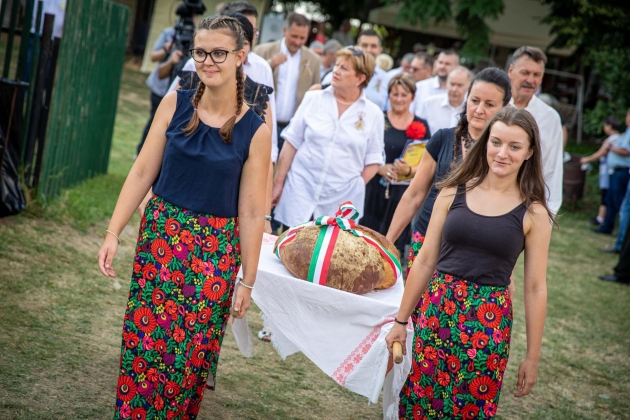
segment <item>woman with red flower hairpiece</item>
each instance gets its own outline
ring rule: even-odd
[[[366,193],[364,215],[359,223],[385,235],[388,230],[396,208],[408,185],[389,185],[399,177],[414,177],[416,167],[410,167],[404,160],[399,159],[408,140],[422,140],[431,138],[427,122],[417,117],[409,110],[409,106],[414,100],[416,88],[415,82],[409,74],[403,73],[392,78],[388,85],[389,101],[392,108],[385,113],[384,147],[386,163],[378,169],[377,175],[366,186]],[[411,227],[409,223],[395,243],[400,255],[404,255],[404,250],[411,236]]]
[[[117,395],[114,418],[195,420],[206,388],[214,388],[220,348],[229,315],[242,318],[248,309],[262,242],[266,185],[271,151],[270,131],[261,119],[244,101],[244,80],[242,66],[245,58],[243,30],[239,21],[229,16],[206,18],[198,24],[191,52],[200,81],[196,89],[171,92],[164,97],[157,111],[145,143],[124,184],[98,257],[99,268],[106,277],[116,276],[111,264],[120,243],[119,235],[150,188],[156,193],[147,203],[141,222],[127,307],[125,313]],[[237,281],[237,275],[242,264],[243,278]]]
[[[409,273],[400,307],[393,327],[385,338],[390,352],[394,343],[406,343],[408,317],[419,307],[420,312],[414,333],[413,366],[420,365],[420,378],[412,368],[400,393],[399,414],[400,419],[491,418],[495,417],[509,352],[512,317],[511,295],[508,290],[511,274],[520,254],[525,251],[524,284],[527,349],[525,360],[520,364],[515,397],[521,397],[530,393],[537,380],[546,310],[546,274],[549,243],[554,216],[546,204],[542,166],[540,138],[536,122],[528,111],[506,106],[491,119],[461,165],[436,186],[441,190],[435,202],[427,233],[427,239]]]

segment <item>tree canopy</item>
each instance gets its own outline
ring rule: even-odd
[[[490,45],[489,39],[490,29],[485,20],[490,19],[497,19],[504,11],[503,0],[424,0],[420,1],[414,0],[400,0],[402,6],[398,17],[412,24],[419,24],[425,26],[432,20],[438,23],[453,20],[456,24],[458,33],[465,41],[462,47],[462,54],[472,56],[486,56]]]

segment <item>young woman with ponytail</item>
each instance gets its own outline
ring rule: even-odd
[[[422,246],[435,200],[438,194],[435,184],[446,177],[452,168],[461,163],[468,150],[480,135],[486,124],[497,112],[508,104],[511,97],[511,87],[509,78],[503,70],[496,68],[486,68],[477,74],[468,90],[465,108],[456,127],[441,130],[433,133],[410,185],[404,193],[396,209],[386,237],[394,243],[413,219],[415,219],[408,258],[407,273],[411,268],[412,264]]]
[[[243,317],[249,306],[262,240],[266,183],[271,151],[270,130],[243,100],[243,30],[236,19],[223,16],[203,20],[197,26],[192,53],[200,81],[196,89],[172,92],[166,95],[158,109],[144,147],[133,166],[121,192],[98,257],[99,268],[106,277],[115,277],[112,261],[118,249],[120,234],[149,188],[155,193],[148,203],[141,221],[128,302],[125,315],[115,418],[196,419],[206,386],[213,389],[221,344],[233,299],[232,314],[238,318]],[[236,278],[242,264],[242,278]]]

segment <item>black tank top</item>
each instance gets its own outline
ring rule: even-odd
[[[506,214],[498,216],[487,216],[476,214],[467,207],[466,196],[464,187],[460,186],[450,208],[443,227],[440,254],[436,269],[440,271],[481,285],[500,286],[509,286],[509,279],[518,258],[524,247],[525,241],[523,229],[523,220],[526,210],[525,204],[521,204]]]

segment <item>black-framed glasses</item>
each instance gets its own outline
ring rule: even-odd
[[[219,49],[208,52],[204,50],[198,48],[194,48],[189,50],[191,57],[197,62],[201,63],[205,62],[209,55],[214,64],[220,64],[226,61],[229,54],[238,52],[239,50],[228,51]]]

